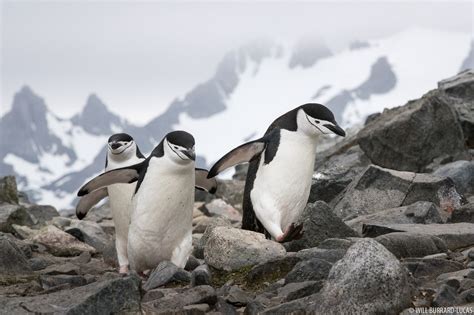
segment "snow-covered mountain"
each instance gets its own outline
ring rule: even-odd
[[[384,39],[354,42],[346,49],[336,53],[331,51],[322,40],[315,38],[293,43],[286,43],[270,40],[258,40],[230,52],[221,60],[213,76],[170,104],[167,110],[144,126],[135,126],[110,111],[95,94],[89,97],[82,112],[68,119],[60,118],[50,111],[43,100],[27,87],[23,87],[15,96],[11,110],[0,119],[0,174],[14,174],[18,176],[20,189],[29,191],[32,198],[42,203],[52,204],[61,209],[72,206],[78,186],[102,170],[104,165],[106,140],[112,133],[124,131],[134,135],[143,152],[149,152],[171,128],[189,130],[195,137],[201,166],[211,163],[233,147],[243,142],[261,136],[271,121],[281,114],[298,105],[309,102],[320,102],[330,107],[341,124],[346,127],[361,123],[369,114],[380,111],[387,107],[402,105],[410,99],[418,98],[426,91],[436,87],[437,81],[449,77],[474,64],[473,45],[469,34],[456,33],[421,29],[411,29]]]

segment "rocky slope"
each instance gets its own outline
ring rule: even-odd
[[[474,72],[468,71],[440,82],[438,88],[407,104],[370,117],[363,128],[318,155],[310,200],[302,218],[305,233],[302,239],[281,245],[253,232],[240,230],[243,182],[239,180],[221,180],[216,196],[197,193],[193,221],[193,255],[183,270],[168,262],[163,262],[152,271],[146,280],[134,274],[124,277],[117,275],[113,244],[114,227],[107,205],[92,210],[84,221],[61,215],[53,207],[30,204],[25,194],[17,192],[14,176],[0,179],[0,314],[57,313],[96,314],[100,313],[189,314],[268,314],[307,313],[410,314],[410,308],[462,306],[464,311],[474,312],[474,155],[473,139]]]

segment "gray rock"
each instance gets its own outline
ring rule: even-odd
[[[286,302],[305,297],[316,293],[320,291],[323,286],[324,282],[322,281],[304,281],[302,282],[297,282],[289,283],[282,287],[278,289],[278,296],[282,298],[283,302]]]
[[[108,201],[102,205],[98,207],[95,207],[90,210],[87,215],[83,220],[88,221],[93,221],[99,223],[105,220],[111,220],[113,219],[111,209]],[[75,219],[75,211],[73,215]]]
[[[385,210],[370,214],[357,217],[351,220],[345,221],[347,225],[356,231],[362,234],[362,229],[363,225],[372,224],[398,224],[419,223],[423,224],[438,223],[444,223],[438,207],[431,202],[420,201],[409,205]]]
[[[474,107],[473,86],[474,72],[471,70],[466,70],[451,78],[439,82],[438,87],[449,99],[449,103],[456,109],[463,132],[465,144],[469,148],[474,148]]]
[[[248,303],[244,310],[244,315],[256,315],[260,314],[264,311],[265,307],[266,306],[262,303],[258,301],[250,301],[252,302]]]
[[[434,296],[432,305],[436,307],[446,306],[450,306],[455,305],[457,296],[457,292],[456,289],[448,285],[444,284],[437,290],[437,291],[435,295]]]
[[[300,220],[303,224],[303,229],[304,233],[301,239],[285,243],[285,246],[288,251],[297,251],[302,249],[316,247],[324,240],[330,238],[339,238],[357,236],[357,233],[350,228],[339,218],[333,213],[325,202],[321,201],[318,201],[312,204],[308,204],[305,209]]]
[[[295,265],[295,267],[289,272],[285,278],[285,282],[286,284],[294,282],[314,281],[318,281],[326,279],[332,266],[333,265],[328,262],[320,259],[314,258],[313,259],[302,261]]]
[[[204,259],[208,265],[220,270],[232,271],[247,266],[255,265],[261,262],[283,256],[287,253],[281,244],[265,239],[264,234],[228,227],[215,227],[210,233],[204,251]]]
[[[310,308],[314,308],[316,304],[321,303],[321,297],[319,293],[318,293],[302,298],[298,299],[288,302],[279,304],[270,308],[264,310],[261,314],[269,314],[267,315],[279,314],[283,315],[288,314],[304,314],[313,313]],[[323,311],[325,312],[321,312],[321,314],[328,314],[328,310]]]
[[[211,273],[207,265],[204,264],[199,266],[192,271],[191,276],[191,286],[208,285],[212,284],[211,283]]]
[[[319,259],[324,260],[331,263],[334,263],[342,258],[346,254],[347,249],[325,249],[318,247],[306,249],[300,251],[296,253],[296,257],[300,258],[302,260]]]
[[[188,259],[184,268],[187,271],[192,271],[196,268],[200,266],[201,263],[200,262],[198,259],[191,255],[188,258]]]
[[[108,247],[115,247],[112,239],[106,234],[98,223],[91,221],[82,221],[74,220],[71,224],[69,228],[64,231],[74,236],[78,239],[95,248],[98,252],[102,252],[106,251]]]
[[[463,222],[474,223],[474,203],[469,203],[464,205],[459,208],[454,210],[451,214],[451,216],[448,221],[451,223],[458,223]]]
[[[252,302],[253,298],[250,294],[247,293],[237,286],[236,287],[235,285],[230,287],[226,294],[224,298],[228,303],[237,307],[246,306],[251,300]]]
[[[238,180],[232,179],[234,180],[218,180],[218,188],[215,194],[216,198],[221,198],[231,205],[237,208],[237,209],[241,209],[242,202],[245,183],[245,180]]]
[[[30,226],[34,224],[34,223],[30,216],[24,207],[19,205],[9,204],[0,204],[0,232],[13,233],[15,232],[12,226],[13,224],[22,225],[26,225]]]
[[[26,258],[23,253],[13,241],[2,235],[0,235],[0,283],[5,284],[14,283],[25,277],[31,277],[32,271],[30,267]]]
[[[180,292],[180,294],[172,295],[166,295],[161,298],[143,304],[143,311],[149,311],[155,313],[169,313],[176,312],[182,310],[185,306],[204,303],[206,304],[213,305],[217,302],[217,298],[215,290],[210,286],[206,286],[205,285],[191,288]]]
[[[217,314],[222,314],[237,315],[236,307],[233,306],[229,303],[223,298],[222,297],[218,297],[217,300],[216,305],[215,303],[214,309]]]
[[[14,176],[3,176],[5,177],[0,177],[0,204],[4,203],[13,204],[17,204],[19,203],[17,187],[16,182],[16,180]]]
[[[378,313],[396,314],[411,305],[412,288],[409,276],[406,270],[395,257],[379,243],[370,239],[361,239],[349,248],[344,258],[336,263],[330,271],[327,282],[320,293],[321,297],[320,302],[312,306],[312,311],[329,314],[340,314],[350,310],[351,313],[370,314]]]
[[[240,212],[232,206],[221,199],[214,199],[209,203],[205,204],[205,207],[209,213],[213,216],[223,216],[231,220],[232,221],[240,221],[242,220],[242,216]]]
[[[293,269],[295,265],[301,261],[302,259],[291,253],[288,254],[288,255],[281,257],[276,258],[259,264],[253,267],[250,271],[247,276],[247,282],[251,284],[267,282],[271,283],[279,279],[283,278]]]
[[[436,236],[423,234],[419,234],[399,232],[394,232],[376,237],[375,240],[380,243],[398,258],[411,257],[422,257],[428,255],[435,254],[447,251],[447,245],[443,240]]]
[[[329,158],[325,161],[320,163],[316,163],[315,173],[313,177],[309,199],[310,203],[320,200],[330,203],[335,197],[345,189],[355,177],[363,171],[370,162],[358,145],[356,145],[349,148],[348,150],[338,154],[331,154]]]
[[[45,289],[49,289],[60,285],[67,284],[71,287],[75,287],[82,286],[87,284],[87,280],[85,277],[78,275],[54,275],[52,276],[40,276],[40,282],[43,288]]]
[[[41,257],[35,257],[30,259],[29,258],[28,262],[32,270],[36,271],[44,269],[54,263],[52,260]]]
[[[435,90],[426,94],[420,99],[408,102],[405,106],[398,107],[384,111],[380,116],[365,126],[358,134],[358,142],[361,148],[374,164],[384,167],[406,171],[421,172],[436,158],[445,155],[453,156],[458,159],[467,156],[462,129],[456,114],[452,108],[449,101],[442,92]],[[448,131],[445,126],[450,126]]]
[[[163,261],[152,271],[148,279],[143,286],[144,290],[148,291],[171,282],[189,283],[191,279],[190,273],[184,270],[179,268],[171,262],[167,261]]]
[[[194,256],[199,259],[204,259],[204,248],[205,248],[210,235],[213,229],[219,226],[226,226],[231,227],[232,225],[230,221],[228,219],[224,218],[213,218],[213,220],[212,220],[206,224],[205,232],[204,233],[199,240],[194,246],[193,255]]]
[[[330,238],[321,242],[318,246],[318,248],[323,249],[341,249],[346,250],[351,246],[352,246],[355,241],[350,240],[348,239],[334,238]]]
[[[474,273],[472,269],[468,268],[469,269],[465,269],[457,271],[440,274],[437,278],[435,282],[439,285],[446,283],[451,279],[455,279],[459,282],[460,282],[465,278],[473,279],[474,277]]]
[[[46,313],[87,314],[106,314],[124,312],[136,312],[140,310],[140,293],[139,289],[140,279],[135,276],[127,276],[129,277],[119,278],[93,283],[68,290],[65,290],[53,293],[29,297],[14,297],[10,298],[0,297],[0,303],[2,307],[0,314],[5,314]]]
[[[401,232],[408,232],[416,234],[422,234],[435,236],[443,240],[446,244],[447,248],[452,250],[460,248],[467,247],[474,245],[474,224],[470,223],[454,223],[450,224],[431,224],[427,225],[421,224],[399,224],[377,225],[367,226],[366,229],[370,230],[373,237],[381,234],[385,234],[396,231]]]
[[[36,224],[44,225],[46,222],[52,220],[52,218],[60,216],[59,212],[54,207],[46,205],[32,205],[27,208],[27,212],[35,219],[38,221]]]
[[[57,264],[53,264],[47,267],[43,270],[41,272],[42,274],[51,275],[78,275],[80,272],[80,267],[70,262],[64,262],[66,263]]]
[[[444,210],[451,210],[460,207],[461,196],[456,191],[453,181],[448,178],[443,178],[427,174],[404,172],[389,169],[385,169],[377,166],[371,165],[358,177],[350,184],[341,199],[336,201],[334,210],[337,215],[342,218],[351,218],[363,215],[371,214],[383,210],[395,208],[412,204],[418,201],[429,201],[439,206]]]
[[[462,304],[467,303],[473,303],[474,301],[474,289],[470,289],[463,292],[459,295],[457,300]]]
[[[95,253],[96,251],[93,247],[81,242],[74,237],[51,225],[49,225],[42,229],[32,240],[37,243],[44,245],[48,250],[51,253],[56,256],[75,256],[79,255],[83,252]]]
[[[63,230],[71,224],[71,219],[64,217],[60,216],[58,217],[54,217],[51,219],[51,223],[55,226]]]
[[[446,164],[437,169],[433,174],[440,177],[447,177],[451,178],[454,182],[458,191],[463,194],[474,194],[474,161],[461,160]]]
[[[467,290],[472,289],[474,288],[474,279],[473,279],[466,278],[462,280],[459,285],[459,292],[462,292]]]
[[[441,274],[460,270],[464,268],[463,264],[455,261],[444,259],[430,258],[432,259],[420,258],[410,258],[404,260],[403,263],[412,274],[416,278],[428,277],[434,279]]]

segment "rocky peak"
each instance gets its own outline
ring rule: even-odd
[[[17,119],[16,122],[20,124],[29,124],[33,122],[37,124],[42,121],[46,122],[45,121],[45,115],[48,110],[43,99],[33,92],[29,86],[23,86],[20,91],[15,94],[13,102],[11,111],[11,115]]]
[[[289,65],[290,68],[294,68],[298,66],[305,68],[311,67],[319,60],[328,57],[332,55],[332,53],[325,43],[323,39],[316,37],[312,37],[309,39],[306,38],[297,42],[290,60]]]

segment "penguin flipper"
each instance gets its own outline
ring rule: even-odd
[[[108,196],[108,191],[106,187],[103,187],[103,188],[95,190],[88,194],[80,198],[79,203],[78,203],[76,207],[76,215],[79,220],[82,220],[87,214],[89,210],[101,200],[104,198]]]
[[[196,168],[195,171],[195,188],[206,191],[212,194],[216,193],[217,187],[217,180],[214,178],[207,178],[208,174],[208,171],[204,169]]]
[[[212,178],[227,169],[238,164],[250,162],[260,155],[264,150],[266,146],[266,141],[262,138],[257,140],[256,140],[243,144],[236,148],[232,150],[225,155],[217,162],[214,165],[209,172],[208,178]]]
[[[90,193],[97,189],[118,183],[132,183],[138,180],[140,171],[144,163],[142,162],[137,164],[125,167],[112,170],[101,174],[91,180],[80,188],[77,195],[80,197]]]

